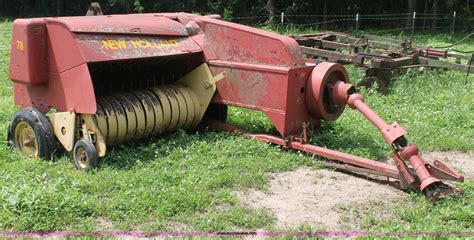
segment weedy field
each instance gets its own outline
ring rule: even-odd
[[[275,230],[324,230],[317,226],[302,225],[294,229],[275,229],[276,216],[268,210],[253,208],[239,201],[236,192],[252,189],[266,190],[271,173],[295,170],[300,167],[320,168],[316,158],[296,152],[286,152],[277,147],[229,133],[217,133],[203,129],[189,133],[182,131],[143,142],[126,144],[114,149],[102,160],[98,169],[88,174],[75,170],[71,158],[64,156],[48,161],[24,158],[8,148],[6,142],[7,127],[16,108],[13,103],[12,84],[8,78],[9,53],[11,22],[2,22],[0,26],[0,143],[0,231],[173,231],[178,230],[197,231],[250,230],[260,229]],[[396,77],[387,96],[361,89],[367,103],[389,122],[396,120],[407,129],[411,143],[418,144],[423,151],[458,151],[472,154],[474,147],[474,76],[452,71],[424,69],[409,69],[406,73]],[[389,209],[383,208],[376,202],[369,202],[363,214],[351,219],[355,213],[348,205],[346,221],[358,221],[364,231],[407,231],[474,232],[474,179],[468,179],[465,183],[457,185],[465,191],[465,196],[448,198],[436,203],[429,203],[421,194],[413,193],[389,205]],[[325,124],[325,130],[313,138],[314,144],[366,157],[383,160],[387,158],[390,151],[375,128],[357,112],[347,109],[341,118],[334,122]],[[231,107],[228,120],[254,131],[272,131],[271,125],[262,114]],[[433,34],[414,37],[416,43],[436,45],[455,42],[464,36],[460,35]],[[357,82],[364,76],[356,69],[348,66],[352,82]],[[474,44],[472,38],[457,48],[473,50]]]

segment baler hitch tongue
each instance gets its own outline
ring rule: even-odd
[[[380,130],[383,137],[388,144],[392,146],[394,150],[391,155],[394,160],[399,171],[400,179],[403,188],[410,188],[422,191],[428,199],[435,200],[442,196],[454,194],[463,194],[463,191],[453,186],[444,183],[439,179],[463,182],[463,176],[459,175],[456,171],[439,160],[434,161],[434,165],[425,163],[419,155],[419,148],[415,145],[409,144],[405,137],[406,131],[396,122],[389,125],[366,104],[364,103],[364,99],[351,84],[339,81],[333,85],[332,98],[335,102],[343,104],[346,103],[353,109],[357,109]],[[407,167],[405,160],[410,163],[412,170]]]

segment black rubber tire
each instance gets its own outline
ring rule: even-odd
[[[82,139],[82,140],[77,141],[75,145],[74,144],[73,155],[75,163],[75,167],[79,170],[86,172],[91,170],[97,167],[98,163],[98,158],[99,160],[94,144],[90,141]],[[81,152],[86,154],[85,159],[80,159],[81,154]]]
[[[33,108],[26,108],[18,111],[14,114],[8,130],[8,145],[13,148],[17,148],[16,140],[14,135],[16,127],[20,123],[24,122],[30,126],[33,130],[36,140],[37,138],[38,150],[37,157],[44,159],[51,159],[53,152],[55,152],[58,146],[50,123],[46,116],[37,110]]]
[[[223,122],[226,122],[227,118],[228,108],[228,106],[223,104],[211,103],[207,109],[205,114],[204,116],[205,118],[209,118]]]

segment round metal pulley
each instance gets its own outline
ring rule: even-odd
[[[332,87],[338,81],[349,82],[348,73],[342,64],[324,62],[317,65],[313,70],[306,84],[306,95],[305,93],[306,106],[312,118],[330,121],[337,119],[341,115],[345,108],[345,104],[338,104],[333,100]]]

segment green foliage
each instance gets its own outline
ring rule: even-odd
[[[133,6],[134,8],[133,7],[134,12],[141,13],[145,12],[143,11],[145,10],[143,6],[141,5],[140,0],[134,0]]]
[[[411,194],[409,201],[397,202],[393,204],[392,209],[381,209],[381,206],[374,203],[367,214],[363,218],[362,225],[374,232],[384,231],[395,232],[472,232],[474,224],[474,197],[474,184],[472,180],[466,183],[460,184],[460,186],[465,192],[464,196],[449,197],[432,204],[418,194]],[[391,218],[384,221],[380,221],[381,212],[390,213]]]
[[[267,0],[250,1],[246,0],[202,0],[180,1],[163,0],[159,1],[151,0],[96,0],[101,4],[105,13],[110,14],[137,12],[191,12],[221,14],[226,19],[234,17],[268,15]],[[346,0],[322,1],[294,0],[275,0],[275,14],[282,12],[288,15],[323,15],[326,3],[326,14],[331,15],[379,14],[398,13],[408,13],[408,1],[400,1],[395,4],[390,1],[380,1],[373,5],[373,0],[344,1]],[[0,17],[12,17],[53,16],[84,15],[91,0],[77,0],[73,1],[59,0],[54,1],[44,0],[17,0],[15,1],[0,1]],[[453,10],[458,12],[457,24],[463,24],[468,28],[472,23],[472,19],[461,19],[472,17],[473,5],[464,0],[452,0],[448,1],[438,1],[439,5],[438,13],[451,15]],[[323,19],[306,17],[302,19],[296,19],[292,18],[291,22],[319,22]],[[418,1],[415,10],[419,13],[425,12],[423,1]],[[365,25],[379,26],[381,21],[363,21]],[[430,3],[427,10],[427,14],[432,14],[433,10]],[[450,19],[443,21],[449,25]],[[433,19],[428,19],[429,26]],[[345,27],[349,26],[342,23]]]
[[[232,10],[229,8],[225,8],[224,10],[223,17],[222,15],[223,19],[230,20],[232,19]]]

